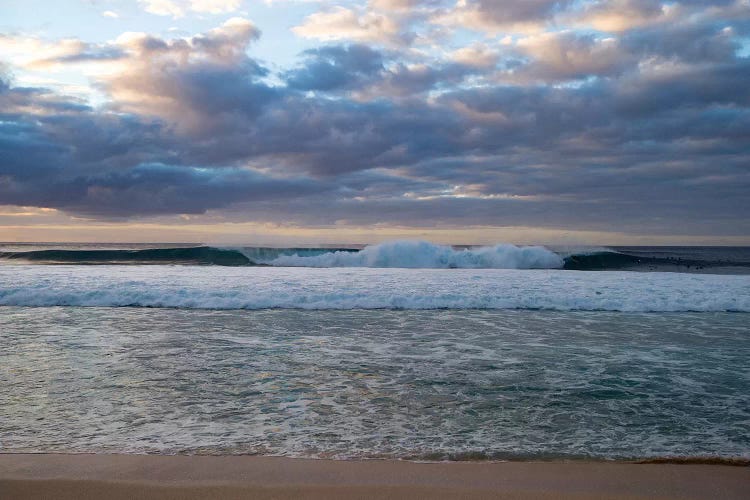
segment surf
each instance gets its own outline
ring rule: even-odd
[[[397,240],[355,248],[292,247],[284,248],[253,246],[210,246],[204,245],[130,249],[104,248],[37,247],[31,250],[0,249],[0,263],[8,264],[137,265],[151,265],[155,264],[240,267],[253,266],[330,268],[350,267],[377,268],[468,269],[560,269],[572,271],[668,271],[690,273],[750,274],[750,252],[747,248],[669,247],[578,248],[574,250],[540,246],[518,246],[510,244],[500,244],[489,246],[457,247],[418,240]]]
[[[563,259],[557,254],[541,246],[520,247],[508,244],[475,248],[455,249],[451,246],[434,244],[426,241],[403,240],[367,246],[359,251],[339,250],[310,255],[297,253],[282,253],[275,258],[260,262],[271,266],[328,268],[335,267],[400,268],[448,269],[555,269],[563,267]]]
[[[0,266],[0,306],[74,306],[130,307],[198,309],[339,309],[520,309],[574,311],[673,312],[750,312],[750,276],[728,276],[675,273],[636,273],[620,271],[589,273],[558,270],[472,269],[422,269],[330,268],[250,266],[236,267],[176,266],[19,266]]]

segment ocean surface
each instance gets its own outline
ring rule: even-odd
[[[438,245],[423,241],[395,241],[369,246],[354,245],[334,247],[298,248],[247,247],[216,247],[193,244],[114,244],[0,243],[0,264],[66,264],[89,265],[95,264],[138,265],[156,264],[189,265],[296,267],[330,268],[335,267],[470,269],[540,269],[661,271],[720,274],[750,274],[750,247],[544,247],[538,246],[520,247],[505,244],[482,247],[452,246]]]
[[[90,452],[244,454],[347,458],[396,458],[420,460],[515,459],[635,459],[673,457],[750,458],[750,248],[698,247],[559,248],[499,246],[485,247],[446,247],[423,242],[393,242],[375,246],[295,249],[185,245],[120,245],[0,244],[0,452]]]

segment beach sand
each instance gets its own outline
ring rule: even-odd
[[[241,456],[74,455],[47,454],[0,454],[0,498],[4,499],[200,499],[293,499],[598,499],[746,499],[750,490],[750,467],[700,464],[641,464],[586,462],[562,462],[544,463],[522,462],[490,463],[484,462],[418,463],[395,461],[340,461]]]

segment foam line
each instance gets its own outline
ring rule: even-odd
[[[384,269],[161,266],[0,266],[0,305],[31,306],[118,306],[217,309],[256,309],[279,308],[320,309],[439,309],[520,309],[642,311],[727,311],[750,312],[750,276],[726,276],[670,273],[596,272],[553,270]]]

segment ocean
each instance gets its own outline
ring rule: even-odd
[[[214,247],[193,245],[0,244],[0,452],[215,454],[254,454],[323,458],[393,458],[417,460],[595,459],[624,460],[683,457],[750,458],[750,248],[663,247],[554,248],[501,245],[490,247],[446,247],[423,242],[394,242],[367,247],[305,248]]]

